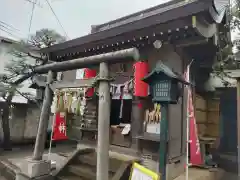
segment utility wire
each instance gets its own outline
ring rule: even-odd
[[[7,30],[0,26],[0,30],[4,32],[13,37],[18,39],[19,37],[10,32],[8,31],[10,30]]]
[[[15,33],[19,31],[19,30],[12,26],[2,21],[0,21],[0,30],[15,38],[20,38],[18,36],[13,33]]]
[[[29,25],[28,32],[28,39],[29,41],[31,30],[33,17],[35,6],[37,2],[37,0],[35,0],[32,5],[32,9],[31,14]]]
[[[49,1],[50,0],[46,0],[47,3],[55,17],[62,29],[64,33],[67,38],[68,40],[69,38],[69,37],[65,30],[58,17],[54,11]]]
[[[41,8],[43,8],[41,4],[36,2],[34,2],[30,0],[23,0],[28,2],[34,4]]]
[[[16,30],[13,30],[7,26],[3,24],[0,23],[0,27],[10,32],[14,32]]]
[[[3,24],[1,25],[6,26],[15,30],[15,31],[19,31],[20,30],[11,25],[0,20],[0,24]]]

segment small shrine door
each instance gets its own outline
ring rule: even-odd
[[[129,81],[123,84],[115,85],[112,84],[111,89],[112,96],[111,105],[110,123],[111,125],[111,135],[110,140],[111,138],[111,144],[114,145],[126,147],[130,147],[131,145],[131,121],[132,101],[132,95],[130,91],[132,81]]]

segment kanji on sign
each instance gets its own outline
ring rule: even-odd
[[[59,112],[60,113],[56,113],[55,117],[55,121],[53,134],[52,140],[64,140],[68,139],[67,137],[66,126],[65,113]]]
[[[59,126],[59,132],[62,134],[66,134],[66,127],[64,123],[61,123]]]

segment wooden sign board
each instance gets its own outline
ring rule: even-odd
[[[137,163],[134,163],[132,168],[131,175],[129,180],[160,180],[160,176],[156,173],[144,167]]]

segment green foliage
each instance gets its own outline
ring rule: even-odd
[[[240,50],[240,39],[234,39],[232,43],[228,43],[230,42],[225,40],[227,43],[223,45],[220,43],[219,51],[216,57],[216,60],[214,65],[213,66],[214,71],[217,73],[223,73],[225,69],[235,69],[240,67],[239,65],[240,64],[235,61],[235,57],[233,53],[233,49],[236,48],[238,49],[236,50]],[[239,32],[240,30],[240,13],[239,9],[240,5],[240,2],[237,0],[237,1],[233,3],[229,9],[228,17],[229,23],[228,22],[225,26],[225,31],[227,32],[231,31],[232,32]],[[220,36],[220,40],[222,40],[221,38],[221,34]],[[224,76],[226,76],[225,73]]]
[[[230,12],[231,12],[230,16],[231,20],[230,22],[231,30],[239,33],[238,34],[240,37],[240,32],[239,34],[240,28],[240,1],[238,0],[236,0],[233,5],[233,7],[232,7]],[[237,47],[238,50],[240,50],[240,39],[237,39],[233,41],[233,45],[236,47]]]
[[[65,41],[65,38],[53,30],[45,29],[41,29],[34,34],[30,36],[28,42],[23,40],[17,43],[13,43],[10,47],[9,54],[13,58],[7,63],[6,63],[4,68],[5,70],[4,74],[0,74],[0,96],[5,98],[11,94],[13,96],[16,92],[21,95],[28,99],[33,99],[32,95],[28,93],[21,93],[19,90],[22,86],[14,83],[18,78],[25,74],[30,72],[37,62],[46,63],[48,59],[44,55],[39,53],[39,48],[49,47],[55,44]]]
[[[240,8],[239,10],[240,6],[240,1],[238,0],[237,0],[234,2],[233,3],[231,10],[231,16],[232,20],[231,22],[232,26],[238,29],[240,29],[240,18],[239,20],[240,16]]]
[[[46,29],[42,29],[38,31],[34,34],[35,35],[30,36],[30,40],[28,42],[31,46],[39,48],[43,48],[52,46],[52,45],[60,43],[66,41],[66,38],[62,36],[53,30]]]

